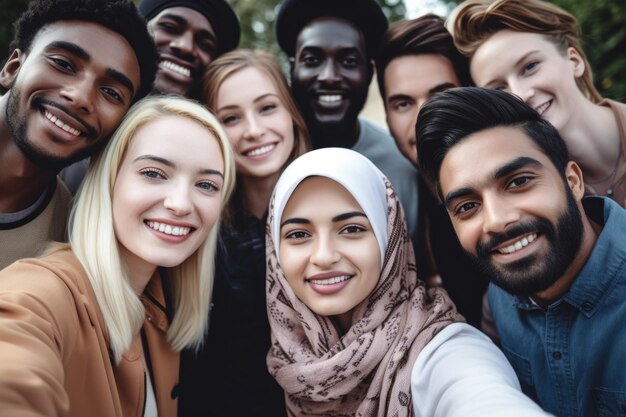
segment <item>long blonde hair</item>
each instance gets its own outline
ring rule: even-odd
[[[145,313],[142,303],[129,284],[128,274],[121,262],[119,247],[113,228],[112,199],[114,185],[129,144],[140,127],[160,117],[171,115],[189,119],[202,125],[212,133],[219,143],[224,161],[224,181],[222,191],[222,208],[226,203],[234,187],[235,179],[235,168],[234,157],[227,137],[216,118],[205,108],[193,101],[179,97],[148,97],[134,104],[106,147],[92,160],[81,191],[71,213],[69,238],[72,249],[86,271],[96,296],[109,336],[110,346],[116,363],[120,361],[144,321]],[[189,347],[197,349],[201,344],[207,327],[214,272],[214,261],[219,221],[219,217],[206,240],[190,257],[177,267],[163,269],[171,281],[175,315],[167,333],[167,340],[176,351]]]
[[[563,55],[570,46],[577,51],[584,63],[585,67],[584,73],[576,79],[577,86],[589,100],[595,103],[601,102],[602,98],[593,83],[592,70],[580,43],[579,36],[579,30],[576,18],[571,14],[556,5],[540,0],[466,0],[455,8],[448,20],[447,26],[453,36],[454,42],[459,51],[471,60],[476,51],[487,39],[500,30],[509,29],[514,31],[536,33],[545,36],[556,45],[559,50]]]

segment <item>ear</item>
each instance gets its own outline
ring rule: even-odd
[[[585,65],[584,60],[578,51],[574,47],[569,47],[566,52],[568,61],[572,64],[573,72],[575,77],[578,78],[582,76],[585,70]]]
[[[6,89],[10,89],[14,81],[18,74],[26,55],[19,49],[12,50],[13,51],[0,72],[0,85]]]
[[[576,200],[576,201],[580,201],[584,195],[585,191],[585,187],[581,168],[574,161],[570,161],[566,166],[565,171],[565,176],[567,183],[573,194]]]

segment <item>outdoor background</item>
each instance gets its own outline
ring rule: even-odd
[[[553,0],[552,2],[574,14],[578,19],[580,24],[584,49],[587,54],[593,69],[594,80],[598,89],[603,96],[626,102],[626,0]],[[241,47],[257,47],[271,50],[284,60],[275,43],[273,25],[277,7],[281,0],[227,0],[240,17],[242,29],[242,38]],[[460,0],[376,0],[381,4],[391,23],[406,18],[414,18],[429,12],[445,17]],[[0,57],[3,64],[9,54],[8,45],[13,36],[12,23],[26,7],[28,0],[0,0]]]

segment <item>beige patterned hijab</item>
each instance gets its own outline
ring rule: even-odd
[[[448,324],[463,320],[443,289],[426,289],[423,282],[417,280],[415,260],[401,205],[390,183],[368,159],[349,149],[326,148],[307,153],[296,160],[285,170],[277,184],[270,206],[267,241],[267,308],[272,331],[272,346],[267,357],[269,371],[286,392],[286,403],[291,416],[413,416],[410,388],[411,371],[418,354],[431,339]],[[300,182],[309,176],[322,176],[330,178],[342,185],[353,195],[369,219],[382,252],[382,270],[378,284],[368,298],[354,309],[351,329],[341,335],[330,318],[315,314],[294,295],[282,271],[277,254],[280,222],[285,205]]]

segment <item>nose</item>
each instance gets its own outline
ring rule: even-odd
[[[338,70],[335,64],[335,61],[331,59],[327,59],[324,64],[323,68],[318,77],[318,80],[322,82],[334,84],[340,81],[340,75]]]
[[[513,224],[520,220],[520,215],[518,210],[512,205],[507,203],[502,199],[495,196],[484,196],[482,203],[483,233],[487,234],[492,233],[501,233],[505,231],[509,225]]]
[[[66,101],[70,102],[72,107],[82,114],[91,114],[94,110],[94,98],[97,93],[98,86],[97,86],[95,81],[92,77],[85,76],[81,77],[78,77],[72,82],[65,85],[61,91],[61,95]]]
[[[164,207],[171,213],[177,216],[184,216],[188,214],[192,211],[192,205],[189,186],[182,181],[177,181],[167,190],[167,194],[164,200]]]
[[[534,88],[526,82],[519,80],[514,80],[509,83],[509,92],[516,95],[526,103],[534,96],[535,92]]]
[[[262,121],[260,121],[257,115],[253,114],[246,116],[246,124],[244,134],[244,138],[253,140],[258,139],[264,135],[266,130]]]
[[[332,238],[319,235],[312,246],[312,251],[310,259],[312,264],[322,267],[327,267],[334,264],[340,260],[341,256]]]
[[[192,31],[185,31],[170,41],[170,47],[175,50],[184,55],[195,56],[195,50],[194,37]]]

